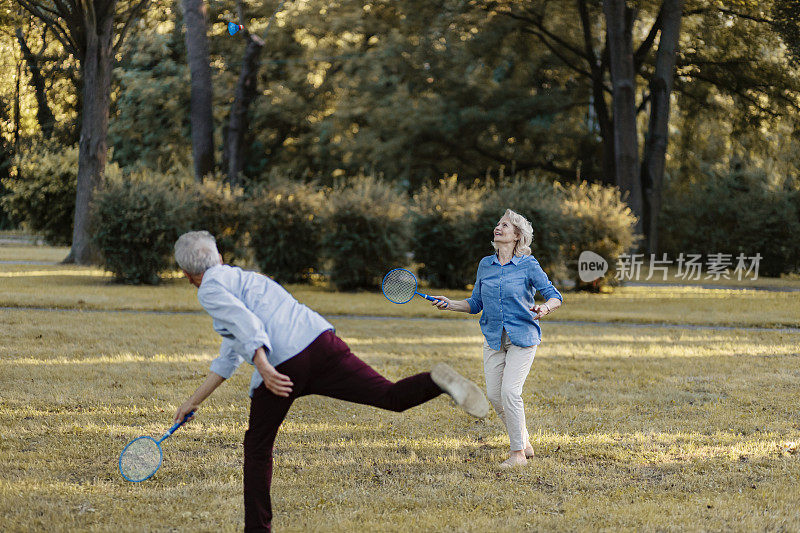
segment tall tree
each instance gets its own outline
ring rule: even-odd
[[[237,0],[237,11],[240,23],[244,27],[241,33],[246,42],[245,49],[243,53],[240,73],[230,111],[229,121],[224,132],[223,166],[229,183],[236,184],[243,173],[246,154],[245,145],[249,129],[249,109],[257,94],[260,57],[265,43],[263,39],[250,32],[246,24],[243,5],[241,0]],[[283,5],[282,1],[270,19],[265,31],[266,35],[278,9]]]
[[[773,44],[776,24],[765,15],[772,4],[782,8],[785,36],[797,35],[792,15],[797,9],[793,0],[775,0],[768,2],[721,0],[710,2],[703,0],[640,0],[636,2],[617,0],[577,0],[575,5],[563,4],[560,12],[554,14],[552,2],[545,0],[474,0],[488,12],[507,17],[519,24],[519,30],[535,37],[592,95],[591,105],[598,124],[603,147],[604,182],[616,183],[630,194],[630,202],[645,234],[644,248],[654,253],[658,249],[657,226],[654,222],[658,215],[667,146],[671,95],[673,91],[694,98],[707,99],[710,94],[718,94],[742,103],[740,115],[744,124],[798,110],[798,81],[794,74],[782,67],[782,55]],[[638,157],[639,135],[633,136],[637,125],[645,127],[641,167],[634,169],[634,158]],[[638,118],[649,109],[649,121]],[[631,182],[631,176],[638,176],[639,184]],[[642,35],[638,42],[633,42],[633,35]],[[681,31],[688,23],[691,30]],[[624,161],[625,169],[617,168]],[[574,20],[581,21],[577,29]]]
[[[14,116],[13,120],[14,124],[13,130],[14,144],[13,142],[14,153],[19,153],[21,134],[21,107],[20,103],[21,95],[21,87],[20,87],[23,68],[22,65],[22,61],[17,61],[15,81],[14,102],[13,106]]]
[[[6,191],[4,180],[11,176],[10,170],[13,162],[13,155],[12,148],[3,133],[5,132],[0,131],[0,198]],[[0,124],[7,123],[9,118],[8,113],[8,106],[6,101],[0,95]],[[0,229],[6,229],[11,226],[11,222],[7,214],[0,204]]]
[[[28,65],[28,69],[31,75],[31,84],[34,89],[37,103],[37,119],[43,135],[47,140],[52,137],[55,124],[55,118],[48,102],[45,81],[40,68],[40,57],[46,47],[46,38],[47,28],[46,25],[42,37],[42,48],[38,54],[34,54],[28,45],[21,28],[17,28],[15,34],[23,57]]]
[[[0,181],[10,177],[10,170],[12,162],[12,151],[10,146],[9,148],[5,135],[0,135]],[[0,124],[6,123],[9,119],[8,106],[7,102],[0,96]],[[2,211],[0,211],[0,226],[2,226],[4,217]],[[3,189],[2,183],[0,183],[0,193]]]
[[[683,0],[664,0],[659,16],[661,20],[661,29],[654,70],[649,83],[650,114],[643,155],[641,177],[643,200],[642,211],[643,215],[642,226],[643,234],[647,236],[646,249],[652,253],[658,251],[658,217],[661,210],[661,195],[663,186],[670,114],[670,100],[674,83],[678,41],[680,33],[683,5]]]
[[[114,0],[61,0],[54,2],[43,0],[17,0],[21,6],[45,24],[67,52],[76,57],[80,64],[80,74],[83,87],[76,198],[72,246],[69,254],[65,261],[89,265],[97,258],[90,241],[89,215],[91,203],[96,190],[103,184],[107,155],[107,135],[110,99],[111,76],[116,52],[133,22],[150,0],[133,0],[129,2]]]
[[[636,86],[632,34],[635,12],[624,0],[604,0],[603,4],[605,15],[612,90],[614,163],[616,183],[622,191],[628,193],[627,201],[631,209],[638,217],[636,232],[641,234],[642,226],[642,192],[639,163],[638,136],[636,120]]]
[[[214,171],[215,161],[213,134],[214,128],[212,108],[212,82],[207,33],[206,6],[204,0],[181,0],[184,22],[186,30],[185,37],[191,80],[191,131],[195,178],[199,180]]]

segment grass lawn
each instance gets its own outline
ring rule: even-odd
[[[502,472],[497,465],[507,454],[507,438],[495,414],[476,422],[451,406],[445,396],[400,415],[319,397],[297,400],[277,440],[273,500],[276,531],[800,530],[800,414],[795,403],[800,382],[800,333],[789,331],[702,330],[681,327],[629,327],[626,322],[658,322],[680,324],[799,325],[797,294],[627,287],[607,296],[568,294],[557,323],[543,320],[544,338],[523,393],[535,458],[524,468]],[[63,266],[0,265],[0,520],[5,531],[236,531],[242,529],[241,442],[247,421],[249,367],[241,369],[204,404],[194,421],[164,443],[165,462],[154,478],[139,485],[125,482],[116,471],[119,452],[128,440],[142,433],[158,436],[169,426],[175,407],[201,383],[220,343],[204,314],[117,313],[111,309],[200,310],[189,283],[173,281],[158,287],[114,286],[99,270]],[[465,316],[431,311],[422,301],[396,307],[375,294],[344,295],[313,288],[294,288],[297,296],[328,315],[400,313],[396,320],[333,319],[339,333],[359,355],[392,380],[445,361],[482,384],[481,339],[477,321]],[[403,316],[464,316],[464,320],[403,321]],[[620,321],[615,325],[569,324],[570,319]],[[19,307],[67,307],[62,311],[24,309]]]
[[[565,306],[552,315],[552,320],[612,321],[646,323],[781,327],[800,327],[800,292],[773,292],[753,290],[723,289],[710,290],[697,286],[664,286],[651,287],[620,287],[610,294],[567,293]],[[98,309],[201,311],[193,288],[186,280],[175,275],[158,286],[135,287],[115,283],[109,274],[95,268],[66,265],[0,264],[0,307],[44,307]],[[321,287],[305,286],[288,286],[289,290],[300,300],[325,315],[374,315],[383,316],[476,319],[466,314],[437,311],[420,297],[405,305],[393,305],[379,293],[364,292],[344,295]],[[426,289],[430,295],[442,293],[453,298],[466,298],[471,292],[433,289]]]

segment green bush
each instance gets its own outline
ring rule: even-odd
[[[326,221],[326,231],[323,241],[323,247],[330,262],[330,279],[340,290],[353,290],[363,288],[373,289],[379,287],[383,275],[389,270],[407,263],[408,219],[408,197],[385,182],[372,177],[359,176],[332,190],[328,204],[330,213]]]
[[[800,267],[800,250],[796,240],[800,230],[800,192],[771,186],[765,176],[755,171],[739,170],[722,175],[710,173],[689,189],[668,186],[664,193],[664,203],[659,220],[661,251],[674,258],[681,253],[703,254],[703,261],[712,253],[732,254],[732,267],[736,266],[736,256],[741,253],[748,257],[760,253],[759,275],[773,276],[797,271]]]
[[[128,283],[158,283],[160,273],[173,267],[172,246],[182,231],[205,229],[215,235],[219,249],[225,261],[231,263],[246,256],[247,198],[241,188],[232,188],[219,178],[209,178],[200,183],[195,182],[190,169],[179,167],[168,174],[142,170],[123,179],[113,180],[96,199],[93,211],[94,240],[102,254],[104,267],[114,274],[118,280]]]
[[[565,225],[563,229],[564,241],[563,255],[569,275],[575,282],[578,289],[599,290],[604,286],[617,284],[615,267],[621,254],[630,251],[637,241],[637,237],[634,233],[636,218],[622,198],[618,188],[583,182],[563,187],[562,200]],[[577,264],[581,252],[589,250],[598,254],[608,261],[609,270],[604,277],[591,283],[583,283],[578,276]]]
[[[480,210],[487,189],[476,182],[470,188],[458,183],[456,176],[440,180],[436,188],[424,186],[413,196],[411,245],[415,261],[422,264],[419,270],[420,278],[427,280],[432,286],[445,288],[458,289],[474,282],[477,262],[480,258],[469,245],[469,232],[465,230],[473,225]]]
[[[160,273],[173,267],[172,253],[174,242],[180,234],[190,229],[191,202],[187,194],[165,180],[139,180],[129,178],[108,184],[106,189],[96,196],[92,212],[93,240],[101,254],[104,267],[114,275],[118,281],[135,284],[158,284]]]
[[[69,245],[72,239],[78,165],[78,145],[70,147],[58,148],[45,146],[32,149],[19,161],[19,178],[2,180],[7,192],[2,198],[3,208],[13,222],[42,235],[48,243],[56,245]],[[121,173],[118,166],[112,163],[106,166],[106,177],[113,180],[120,177]]]
[[[195,183],[191,177],[191,169],[187,169],[187,175],[181,181],[189,184],[185,186],[190,195],[191,227],[207,230],[216,237],[218,248],[226,263],[234,263],[246,257],[247,253],[246,245],[248,212],[247,207],[248,200],[242,187],[232,187],[223,181],[221,176],[204,179],[202,183]]]
[[[480,258],[493,253],[492,240],[493,229],[506,210],[511,209],[527,218],[533,226],[532,252],[550,278],[556,281],[572,278],[581,289],[582,285],[577,275],[577,258],[583,250],[592,250],[607,259],[612,270],[618,256],[634,244],[633,226],[635,219],[616,188],[584,183],[564,185],[528,175],[518,175],[512,178],[488,185],[470,199],[470,205],[477,205],[477,213],[457,218],[452,229],[446,228],[451,235],[464,235],[463,245],[459,241],[457,246],[465,252],[459,259],[464,269],[460,280],[473,282]],[[607,283],[616,281],[611,274],[590,285],[590,289],[598,289]]]
[[[254,192],[249,211],[250,243],[255,260],[262,271],[283,283],[295,283],[308,281],[311,275],[319,271],[322,252],[322,241],[324,193],[312,185],[286,182],[268,186]]]

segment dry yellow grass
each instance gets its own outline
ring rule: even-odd
[[[641,268],[641,274],[637,278],[638,282],[652,284],[662,284],[673,283],[689,285],[728,286],[756,287],[761,288],[788,288],[800,289],[800,274],[787,274],[777,278],[760,276],[753,280],[754,273],[743,275],[740,281],[738,275],[733,272],[733,268],[729,268],[728,279],[721,277],[717,280],[715,275],[710,275],[704,265],[698,279],[692,279],[698,275],[693,271],[687,275],[685,271],[682,275],[678,275],[677,267],[669,267],[666,278],[661,270],[654,270],[651,279],[647,279],[650,274],[649,267],[645,266]],[[626,279],[630,278],[630,272],[626,270]],[[734,258],[734,267],[736,262]]]
[[[796,489],[800,457],[784,451],[783,444],[800,440],[800,420],[795,406],[799,334],[561,325],[549,324],[524,391],[531,438],[538,456],[525,467],[508,473],[496,468],[508,445],[495,415],[477,422],[451,407],[444,397],[400,415],[319,397],[305,397],[296,403],[278,439],[274,490],[275,526],[279,531],[480,531],[634,529],[717,530],[800,529],[800,495]],[[165,442],[165,463],[153,479],[138,485],[123,481],[115,467],[122,445],[138,434],[160,435],[169,425],[174,408],[201,382],[218,344],[206,316],[0,310],[0,326],[10,334],[0,349],[0,511],[6,531],[126,531],[139,530],[234,531],[242,529],[241,440],[246,424],[248,371],[242,369],[207,401],[194,422]],[[390,378],[398,378],[445,360],[475,380],[481,381],[480,333],[475,321],[373,321],[341,319],[334,324],[357,353]]]
[[[66,258],[69,252],[69,248],[65,247],[39,246],[23,245],[4,245],[0,247],[0,261],[26,261],[49,262],[56,263],[61,261]]]
[[[609,321],[779,327],[783,326],[800,327],[800,292],[775,292],[727,289],[708,290],[701,287],[664,287],[622,287],[610,294],[566,293],[566,305],[552,316],[553,320]],[[193,287],[177,275],[156,287],[135,287],[114,283],[110,275],[95,268],[58,265],[36,265],[0,264],[0,307],[52,307],[65,308],[200,311]],[[460,313],[441,313],[419,298],[405,305],[390,304],[380,293],[341,294],[320,287],[290,286],[290,290],[299,300],[326,315],[376,315],[387,316],[475,319]],[[470,294],[466,291],[443,291],[428,289],[433,295],[441,292],[454,298],[463,298]]]
[[[790,445],[800,441],[800,418],[796,405],[800,334],[790,331],[744,331],[556,323],[543,320],[544,338],[524,390],[529,428],[537,457],[525,467],[508,473],[496,468],[507,452],[507,439],[495,415],[477,422],[451,407],[445,396],[400,415],[314,396],[297,401],[278,438],[274,489],[275,525],[279,531],[365,531],[674,530],[800,530],[800,457]],[[242,529],[241,442],[247,423],[249,367],[243,368],[204,404],[196,420],[164,443],[165,463],[153,479],[138,485],[125,482],[117,472],[117,456],[126,442],[139,434],[160,435],[170,424],[174,409],[202,380],[219,343],[206,315],[104,312],[97,309],[199,310],[193,287],[177,279],[155,288],[114,285],[101,271],[79,267],[0,264],[0,307],[0,327],[5,333],[0,348],[0,521],[6,531],[236,531]],[[423,301],[395,307],[378,294],[342,295],[317,288],[293,287],[295,295],[327,315],[349,314],[460,317],[466,320],[333,320],[340,334],[361,357],[393,380],[427,368],[443,360],[481,383],[481,334],[475,319],[432,311]],[[705,324],[798,325],[800,313],[796,294],[631,287],[604,296],[566,294],[567,304],[553,318]],[[19,308],[32,306],[78,308],[86,310],[43,311]]]

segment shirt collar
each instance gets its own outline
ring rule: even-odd
[[[201,287],[205,280],[213,276],[214,275],[214,271],[218,270],[218,268],[223,266],[222,264],[218,264],[211,267],[210,267],[204,271],[202,280],[201,281]],[[209,273],[211,273],[211,276],[209,276]]]
[[[511,258],[510,262],[516,266],[522,260],[523,256],[519,256],[515,255]],[[493,254],[492,264],[496,264],[500,265],[499,259],[497,255],[498,254]]]

